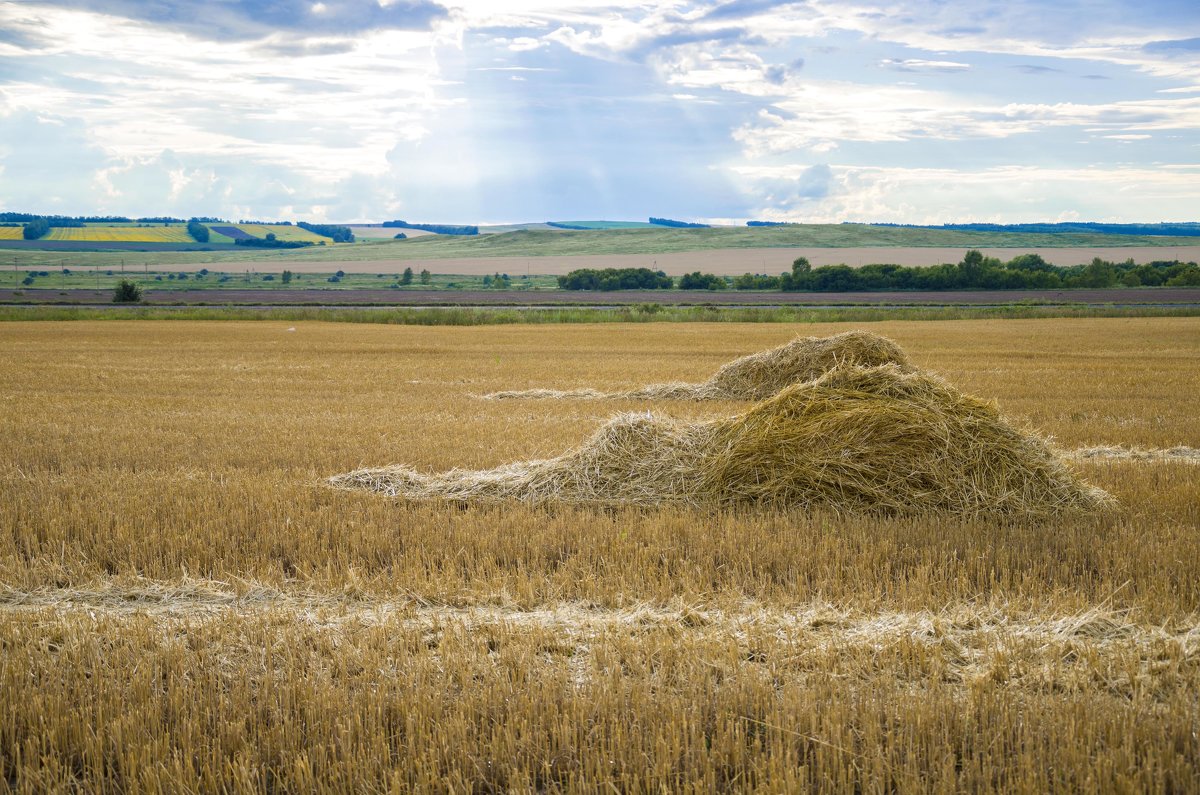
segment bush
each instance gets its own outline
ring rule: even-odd
[[[123,280],[114,288],[113,303],[140,303],[142,299],[142,289],[135,283],[128,280]]]
[[[719,290],[726,289],[727,285],[723,278],[710,273],[703,273],[696,271],[680,277],[679,288],[685,290]]]
[[[290,270],[284,270],[282,274],[281,280],[283,284],[289,284],[294,276]]]
[[[410,285],[413,281],[414,273],[411,267],[407,267],[404,271],[401,279],[400,284],[406,285]]]

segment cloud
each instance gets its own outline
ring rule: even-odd
[[[1012,165],[981,169],[874,167],[839,166],[829,166],[831,190],[823,197],[780,202],[775,188],[783,177],[800,177],[812,167],[740,167],[733,169],[748,197],[747,217],[813,222],[877,222],[928,223],[981,222],[1014,223],[1069,217],[1100,221],[1131,222],[1153,219],[1186,222],[1189,197],[1195,198],[1195,166],[1072,168],[1040,168]]]
[[[805,60],[802,58],[796,58],[791,63],[784,65],[776,65],[770,66],[764,69],[763,74],[767,82],[777,86],[783,84],[790,78],[797,74],[805,66]]]
[[[950,61],[915,59],[885,59],[880,62],[881,67],[904,72],[935,72],[952,73],[966,71],[971,69],[970,64]]]
[[[185,0],[43,0],[42,5],[67,9],[84,10],[107,15],[122,17],[185,32],[191,35],[216,40],[244,40],[261,39],[283,32],[306,37],[332,34],[342,36],[373,30],[424,30],[450,15],[447,8],[430,0],[399,0],[386,4],[373,0],[326,0],[322,2],[307,0],[222,0],[218,2],[200,2]]]
[[[782,175],[760,173],[751,177],[749,192],[757,196],[754,208],[755,213],[763,213],[770,209],[786,212],[795,212],[806,206],[827,198],[839,187],[833,171],[828,164],[817,164],[796,172]]]
[[[95,174],[108,163],[109,155],[91,140],[83,123],[80,119],[38,113],[30,110],[21,110],[0,116],[0,193],[0,205],[10,209],[27,208],[31,211],[53,212],[58,208],[76,208],[80,197],[95,194]]]
[[[1042,65],[1026,64],[1014,64],[1008,67],[1028,74],[1037,75],[1060,74],[1066,70]]]

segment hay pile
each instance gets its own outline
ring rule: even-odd
[[[580,447],[557,458],[519,463],[485,471],[456,470],[428,476],[403,467],[363,470],[336,477],[330,482],[340,487],[370,490],[405,499],[432,499],[650,505],[762,505],[803,508],[820,506],[846,512],[945,513],[963,516],[1041,517],[1065,511],[1096,510],[1110,501],[1108,495],[1077,480],[1041,438],[1015,429],[988,403],[963,394],[939,378],[891,364],[876,367],[840,366],[806,383],[793,385],[740,415],[714,421],[691,423],[644,415],[619,415]]]
[[[788,386],[808,381],[836,367],[844,365],[877,366],[887,364],[909,366],[908,358],[901,348],[889,339],[866,331],[851,331],[829,337],[801,337],[779,347],[736,359],[724,365],[707,381],[697,384],[679,382],[651,385],[628,391],[609,393],[588,389],[563,391],[543,389],[497,392],[484,395],[484,399],[659,399],[704,400],[760,400],[770,397]]]

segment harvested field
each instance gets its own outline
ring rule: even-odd
[[[357,240],[393,240],[398,233],[404,233],[409,239],[433,234],[435,233],[424,230],[390,227],[367,226],[349,225]]]
[[[22,240],[24,232],[22,226],[0,226],[0,240]]]
[[[888,516],[760,507],[616,507],[399,501],[324,486],[327,474],[403,460],[419,471],[485,469],[581,446],[612,411],[645,412],[645,403],[477,401],[468,394],[539,385],[619,391],[654,382],[701,382],[729,360],[806,334],[835,335],[850,325],[710,324],[430,327],[287,322],[104,321],[0,324],[0,703],[0,788],[22,791],[874,791],[905,792],[1192,791],[1200,761],[1200,503],[1200,467],[1178,460],[1095,457],[1071,461],[1072,469],[1116,498],[1110,511],[1034,519]],[[1053,437],[1057,449],[1112,447],[1146,451],[1200,447],[1200,319],[1160,319],[873,323],[923,371],[938,373],[965,393],[994,397],[1001,414]],[[747,411],[744,403],[678,401],[670,406],[679,423],[699,425]]]
[[[837,367],[847,365],[875,366],[893,364],[908,368],[908,357],[894,342],[877,334],[856,330],[828,337],[800,337],[779,347],[741,357],[723,365],[706,381],[696,384],[680,382],[652,385],[615,393],[606,393],[593,389],[566,391],[541,389],[497,392],[484,395],[484,399],[618,399],[761,400],[775,395],[786,387],[815,379]]]

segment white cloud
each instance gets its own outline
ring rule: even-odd
[[[885,59],[880,62],[880,66],[897,71],[915,72],[922,71],[945,72],[957,72],[971,70],[970,64],[951,61],[918,59],[911,58],[909,59]]]
[[[812,167],[740,166],[731,170],[737,175],[750,207],[747,216],[769,220],[802,220],[808,222],[872,222],[929,223],[980,222],[1013,223],[1039,221],[1067,216],[1099,221],[1123,222],[1195,220],[1187,212],[1195,194],[1195,174],[1191,169],[1169,166],[1155,167],[1055,169],[1009,166],[984,169],[951,169],[830,166],[826,196],[797,197],[791,203],[773,201],[780,180],[802,180]]]

